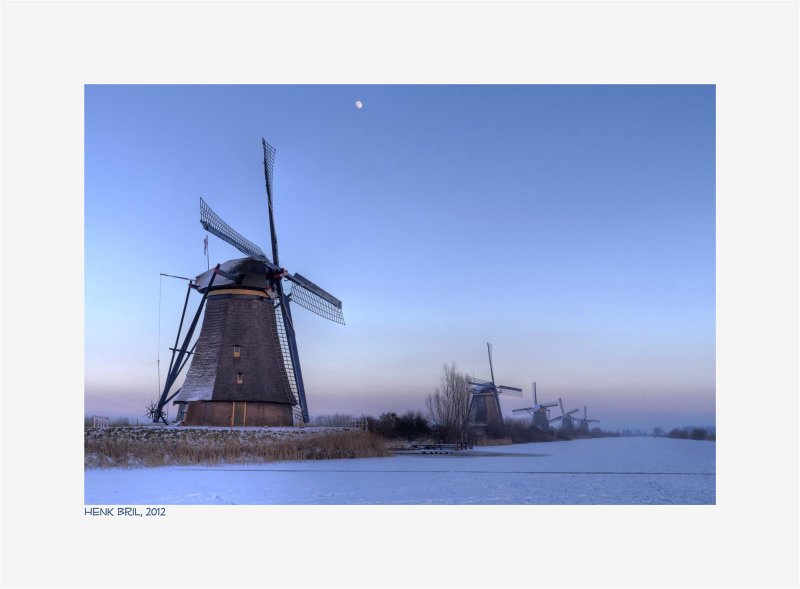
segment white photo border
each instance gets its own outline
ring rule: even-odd
[[[776,409],[787,419],[798,414],[798,2],[789,2],[251,2],[179,2],[7,2],[2,5],[2,323],[2,582],[8,586],[138,586],[523,587],[797,586],[798,580],[798,436],[796,427],[777,428]],[[83,85],[101,83],[321,83],[518,83],[522,84],[585,83],[716,84],[717,93],[717,506],[448,506],[168,507],[169,516],[160,522],[83,516],[83,344]],[[41,282],[20,271],[19,260],[37,260]],[[764,421],[764,431],[751,431],[754,414]]]

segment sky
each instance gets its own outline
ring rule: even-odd
[[[503,412],[531,405],[531,382],[536,380],[539,401],[563,399],[566,410],[583,406],[608,429],[715,424],[715,88],[707,85],[587,86],[243,86],[85,86],[85,413],[142,418],[145,405],[159,396],[187,285],[159,273],[193,277],[207,269],[198,209],[200,196],[231,226],[269,252],[269,234],[260,137],[276,147],[274,205],[282,266],[307,277],[343,301],[345,327],[298,308],[293,315],[311,416],[330,413],[373,414],[424,409],[425,397],[436,388],[444,362],[478,378],[490,378],[485,343],[493,343],[496,382],[525,389],[525,398],[501,397]],[[229,245],[209,235],[211,265],[243,255]],[[190,310],[196,308],[200,295],[192,294]]]

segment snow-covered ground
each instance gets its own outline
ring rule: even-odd
[[[464,455],[403,455],[383,458],[313,461],[210,467],[169,467],[134,469],[91,469],[85,471],[85,502],[90,505],[241,504],[715,504],[715,442],[639,437],[635,438],[607,438],[478,448]]]

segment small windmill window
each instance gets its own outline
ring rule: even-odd
[[[239,372],[236,375],[236,381],[235,381],[237,385],[243,384],[243,373]]]
[[[241,355],[241,349],[240,345],[233,345],[233,357],[238,359]]]

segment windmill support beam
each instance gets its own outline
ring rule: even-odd
[[[181,388],[178,389],[178,390],[167,398],[165,402],[165,406],[167,404],[179,394],[181,390]]]
[[[176,358],[173,351],[173,358],[174,362],[171,361],[171,369],[165,382],[164,387],[159,400],[156,406],[153,418],[154,423],[161,421],[167,424],[163,414],[163,409],[166,405],[168,401],[168,394],[180,372],[185,365],[185,358],[188,359],[187,353],[187,349],[195,331],[199,318],[207,299],[211,287],[216,277],[219,270],[219,264],[217,264],[208,286],[204,293]],[[180,335],[179,331],[177,340]]]
[[[196,340],[192,347],[192,349],[187,352],[183,362],[180,366],[178,370],[178,374],[180,374],[190,358],[194,353],[194,351],[197,345],[197,341]]]
[[[174,352],[180,351],[176,348],[168,348],[171,350]],[[193,351],[191,350],[186,352],[187,355],[192,355],[193,353]]]
[[[239,283],[240,279],[240,277],[235,274],[231,274],[220,269],[217,269],[216,274],[219,274],[231,281],[237,284]]]
[[[172,371],[175,357],[176,349],[178,345],[179,340],[188,304],[189,296],[191,292],[191,287],[192,283],[190,282],[187,287],[187,290],[184,304],[178,330],[176,336],[175,344],[172,349],[172,354],[168,371],[168,376]]]

